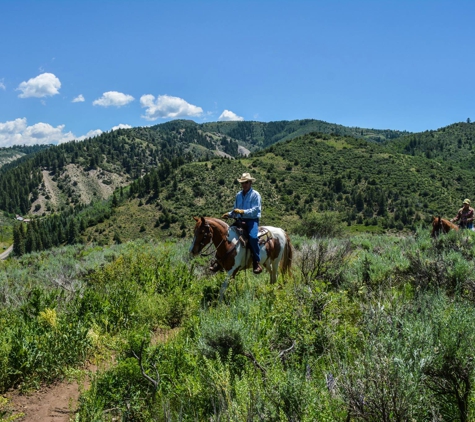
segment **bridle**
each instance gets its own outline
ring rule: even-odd
[[[203,237],[199,243],[200,251],[201,251],[200,256],[207,256],[212,255],[213,251],[206,253],[206,252],[213,244],[212,240],[213,234],[212,229],[208,222],[204,224],[202,224],[200,228],[202,233],[203,233]],[[221,245],[224,240],[224,238],[216,248],[217,249]],[[204,246],[208,245],[206,248]],[[209,241],[208,239],[209,236]]]
[[[231,253],[236,247],[237,241],[232,241],[232,248],[226,251],[224,257],[218,258],[217,256],[217,252],[219,248],[227,238],[223,237],[220,243],[216,246],[214,251],[207,252],[213,244],[212,239],[213,234],[211,226],[207,222],[201,226],[203,228],[207,230],[202,230],[203,236],[202,240],[199,243],[200,249],[201,251],[200,256],[209,256],[215,253],[218,261],[221,261],[225,257]],[[208,235],[211,238],[208,242]],[[208,246],[205,248],[206,244]]]
[[[444,226],[441,218],[439,216],[438,221],[436,227],[438,233],[440,233],[444,231]]]
[[[205,246],[212,243],[212,231],[211,227],[208,223],[204,223],[206,224],[201,225],[200,229],[203,234],[203,238],[201,240],[199,244],[201,252]],[[208,241],[208,237],[209,235],[210,239]]]

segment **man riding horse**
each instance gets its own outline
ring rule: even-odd
[[[460,221],[458,225],[462,228],[465,228],[473,230],[474,212],[474,208],[470,207],[470,203],[471,203],[469,199],[465,199],[463,202],[463,206],[458,212],[456,216],[450,222],[455,222]]]
[[[237,222],[248,235],[253,259],[253,272],[259,275],[262,271],[260,264],[260,250],[258,242],[258,235],[259,219],[261,216],[261,197],[259,193],[252,188],[252,184],[256,179],[252,177],[249,173],[243,173],[241,178],[236,179],[241,185],[241,191],[237,193],[234,204],[233,210],[222,215],[223,219],[235,218]],[[220,270],[220,264],[216,261],[209,269],[214,272]]]

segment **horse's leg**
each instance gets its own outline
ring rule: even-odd
[[[220,291],[220,297],[219,302],[222,302],[224,295],[225,292],[231,279],[234,279],[235,275],[236,275],[240,268],[239,265],[236,265],[226,272],[228,273],[227,274],[223,283],[222,284]]]
[[[273,276],[273,266],[271,260],[268,258],[263,264],[263,265],[267,271],[270,275],[270,282],[273,283],[272,278],[273,280],[272,274]]]
[[[273,261],[272,266],[271,283],[276,283],[278,278],[278,272],[280,259],[277,259]]]
[[[229,282],[229,275],[227,275],[220,289],[219,303],[221,303],[222,302],[224,297],[224,293],[226,290],[228,286]]]
[[[276,243],[273,239],[266,244],[267,248],[263,248],[262,253],[265,257],[265,265],[270,275],[270,283],[272,284],[276,283],[279,264],[280,259],[279,258],[282,254],[282,252],[279,253],[277,257],[275,257],[275,247]]]

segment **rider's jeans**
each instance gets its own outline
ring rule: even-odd
[[[258,243],[258,235],[259,219],[245,219],[246,224],[244,226],[248,233],[249,237],[249,241],[253,255],[253,262],[260,262],[260,249]]]

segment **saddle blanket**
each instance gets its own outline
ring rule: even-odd
[[[263,227],[259,227],[258,234],[258,238],[259,244],[264,244],[268,242],[269,240],[273,238],[273,236],[272,234],[267,228]]]

